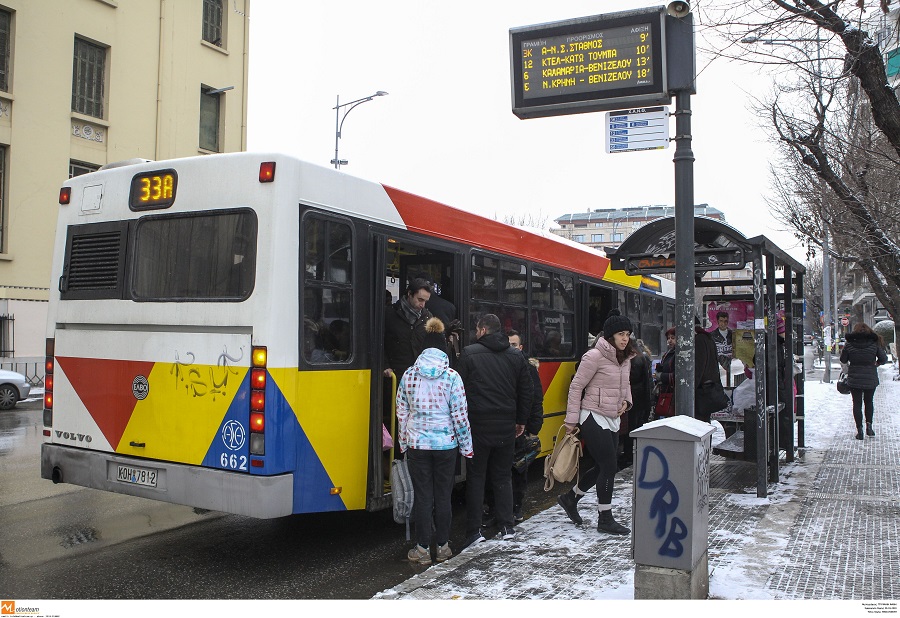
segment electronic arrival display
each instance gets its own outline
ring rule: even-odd
[[[665,7],[657,7],[652,9],[605,15],[514,29],[510,30],[513,112],[521,118],[528,118],[616,109],[665,103],[672,100],[666,89],[663,26]]]

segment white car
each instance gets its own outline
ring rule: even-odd
[[[24,375],[12,371],[0,369],[0,410],[8,410],[14,407],[18,402],[27,398],[31,389],[31,384]]]

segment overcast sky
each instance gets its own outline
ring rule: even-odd
[[[251,151],[280,151],[327,167],[334,155],[336,95],[345,103],[384,90],[390,94],[354,108],[344,123],[339,156],[350,163],[341,170],[494,218],[523,212],[550,225],[558,216],[592,209],[674,204],[674,143],[666,150],[612,154],[604,153],[604,112],[520,121],[511,111],[509,28],[662,5],[634,0],[493,2],[462,0],[450,4],[403,0],[284,1],[255,0],[251,3],[248,144]],[[768,88],[768,79],[747,66],[699,57],[697,94],[691,97],[695,187],[695,201],[723,210],[728,222],[749,237],[764,234],[802,262],[805,252],[770,214],[763,198],[769,185],[766,137],[748,106],[747,92],[762,95]]]

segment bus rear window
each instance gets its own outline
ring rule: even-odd
[[[145,217],[138,222],[135,234],[134,254],[131,283],[132,296],[135,300],[154,301],[212,300],[237,302],[246,299],[252,291],[255,283],[257,232],[257,219],[253,210],[208,211],[189,215]]]

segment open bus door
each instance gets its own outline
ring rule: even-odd
[[[395,404],[397,387],[402,375],[384,376],[384,313],[392,310],[391,305],[404,294],[409,281],[422,273],[440,289],[440,295],[452,309],[454,319],[456,300],[461,297],[460,257],[453,253],[426,246],[421,243],[392,236],[373,235],[373,301],[378,307],[372,314],[373,426],[373,434],[372,460],[370,476],[370,501],[374,508],[385,508],[384,502],[390,503],[390,462],[402,457],[399,446]],[[377,425],[383,425],[391,435],[393,445],[387,449],[380,451],[382,429]]]

